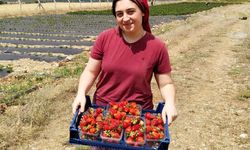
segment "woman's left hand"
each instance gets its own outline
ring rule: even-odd
[[[168,125],[170,126],[173,121],[177,118],[178,114],[177,115],[177,110],[174,104],[170,105],[165,104],[164,108],[163,106],[162,114],[162,118],[165,125],[166,121],[166,115],[168,120]]]

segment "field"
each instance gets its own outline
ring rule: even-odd
[[[57,2],[56,5],[53,3],[42,3],[42,7],[38,7],[40,6],[36,3],[37,4],[23,4],[22,3],[21,8],[19,4],[14,4],[0,5],[0,18],[23,16],[43,15],[46,14],[62,14],[71,11],[82,10],[86,10],[105,9],[110,8],[111,4],[106,2],[98,3],[81,3],[83,4],[77,3],[70,3]]]
[[[172,74],[177,90],[177,106],[179,115],[177,119],[170,127],[171,142],[170,149],[176,150],[217,149],[225,149],[246,150],[250,149],[249,135],[250,131],[250,98],[250,29],[250,3],[243,3],[219,7],[189,15],[183,18],[164,20],[164,17],[155,18],[153,33],[165,41],[168,46],[173,70]],[[70,45],[86,45],[86,50],[95,39],[95,35],[103,28],[90,26],[90,28],[101,29],[90,33],[83,29],[88,23],[78,26],[80,30],[74,34],[56,33],[56,31],[73,31],[65,28],[67,22],[59,24],[58,28],[46,28],[46,25],[54,24],[52,20],[57,21],[68,15],[48,15],[50,16],[23,18],[9,18],[7,22],[0,21],[1,27],[5,32],[1,32],[1,43],[13,43],[2,45],[3,48],[8,48],[9,53],[0,52],[0,56],[6,54],[1,60],[1,64],[5,67],[9,65],[14,71],[10,75],[0,79],[1,86],[0,93],[0,149],[88,149],[88,147],[76,147],[68,144],[69,132],[69,124],[72,118],[71,105],[76,93],[79,76],[87,61],[89,54],[87,50],[79,54],[78,50],[84,47],[69,47],[68,41],[75,42]],[[16,54],[20,55],[21,50],[30,53],[31,48],[33,56],[13,61],[5,60],[7,55]],[[155,103],[162,98],[153,79],[152,86]],[[51,53],[47,52],[46,57],[41,57],[40,53],[44,52],[47,48],[55,51]],[[72,22],[71,26],[78,25],[84,22],[73,22],[77,16],[71,15]],[[35,25],[41,34],[28,35],[22,33],[35,33],[35,28],[31,25]],[[44,17],[46,21],[41,26],[35,22]],[[24,24],[13,27],[13,21]],[[113,22],[104,25],[105,28],[111,26]],[[93,94],[95,88],[93,87],[89,94]],[[9,28],[17,30],[6,32]],[[46,45],[54,45],[55,47],[46,47]],[[48,59],[41,61],[38,57]],[[35,21],[31,23],[25,24],[28,21]],[[156,22],[156,20],[163,20],[163,22]],[[64,28],[60,30],[61,24]],[[68,36],[58,36],[62,34]],[[60,47],[56,47],[59,42]],[[21,42],[12,44],[16,41]]]

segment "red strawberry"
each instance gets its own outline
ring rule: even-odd
[[[123,128],[126,128],[131,125],[131,120],[128,118],[126,118],[123,122]]]
[[[137,106],[136,102],[131,102],[130,105],[131,108],[137,108]]]
[[[96,132],[96,129],[94,128],[90,128],[89,132],[93,134],[97,133]]]

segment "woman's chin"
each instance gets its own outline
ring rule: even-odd
[[[127,32],[133,32],[133,29],[131,28],[124,28],[124,31]]]
[[[123,27],[123,31],[128,32],[133,32],[134,28],[128,27]]]

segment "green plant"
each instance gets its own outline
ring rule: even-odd
[[[6,66],[6,68],[5,68],[7,73],[9,73],[13,72],[13,68],[10,66]]]
[[[177,3],[167,4],[151,6],[150,9],[150,13],[152,16],[163,15],[184,15],[189,14],[196,13],[200,11],[208,10],[212,8],[222,6],[227,5],[229,4],[223,3],[211,3],[207,4],[204,2],[183,2],[181,3]]]
[[[176,3],[164,4],[152,6],[150,8],[150,15],[154,16],[167,15],[183,15],[195,13],[206,10],[211,9],[215,7],[224,6],[232,3],[212,2],[209,3],[205,2],[182,2],[180,3]],[[112,11],[110,9],[108,10],[89,11],[82,11],[70,12],[66,14],[79,15],[112,15]]]
[[[77,15],[112,15],[112,12],[109,8],[108,10],[104,10],[90,11],[83,11],[69,12],[66,14]]]
[[[14,72],[13,71],[13,67],[9,66],[6,66],[0,65],[0,71],[4,71],[4,70],[8,73]]]
[[[55,69],[53,73],[56,75],[54,76],[61,77],[67,77],[71,75],[72,75],[72,73],[70,69],[64,66],[65,67],[60,67]]]
[[[246,100],[250,98],[250,88],[249,87],[245,89],[241,89],[239,92],[238,97],[239,100]]]
[[[8,3],[1,0],[0,1],[0,5],[5,4],[6,4]]]
[[[229,75],[234,76],[240,75],[242,72],[241,68],[237,67],[233,67],[228,73]]]
[[[0,71],[3,71],[4,67],[4,66],[0,64]]]

